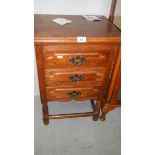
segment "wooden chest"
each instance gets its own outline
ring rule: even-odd
[[[103,17],[101,21],[91,22],[87,21],[81,16],[73,16],[51,15],[35,15],[34,22],[34,38],[35,48],[39,82],[41,102],[43,106],[43,118],[44,124],[48,124],[50,119],[56,118],[93,116],[93,120],[98,120],[100,113],[100,109],[103,104],[104,99],[104,95],[106,95],[109,80],[111,77],[113,69],[113,65],[116,60],[116,55],[118,54],[120,47],[120,33],[118,29],[112,24],[109,21],[106,17]],[[48,101],[70,101],[73,100],[90,100],[92,104],[93,112],[79,113],[70,114],[48,115]],[[73,22],[62,26],[55,23],[52,20],[59,17],[71,20]],[[81,37],[86,38],[84,42],[79,41],[77,37]]]

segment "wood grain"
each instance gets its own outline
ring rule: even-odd
[[[68,87],[70,86],[63,88],[60,86],[55,87],[57,88],[48,87],[46,88],[47,100],[50,101],[57,100],[61,101],[68,100],[81,100],[94,99],[98,99],[98,98],[100,94],[100,87],[96,86],[92,87],[88,86],[90,87]],[[76,93],[73,93],[76,95],[70,96],[69,94],[71,93],[72,95],[73,92],[79,92],[79,96],[78,94],[77,96]]]
[[[44,15],[36,14],[34,18],[34,26],[35,24],[34,32],[34,36],[35,42],[38,42],[39,40],[47,42],[48,41],[56,40],[56,37],[58,42],[62,40],[64,37],[64,40],[68,40],[69,38],[75,42],[76,41],[76,37],[80,36],[84,36],[88,38],[93,38],[97,39],[100,38],[104,38],[108,39],[108,37],[114,38],[115,37],[120,37],[120,33],[118,29],[112,24],[109,21],[106,17],[103,17],[101,21],[95,22],[90,22],[85,20],[82,16],[74,15]],[[52,20],[56,18],[65,18],[69,20],[73,20],[71,24],[67,24],[62,26],[50,20]]]
[[[61,84],[61,82],[67,82],[75,84],[73,83],[83,83],[84,85],[84,82],[103,82],[106,72],[106,68],[101,68],[97,67],[99,68],[92,68],[94,69],[88,68],[80,68],[82,69],[74,68],[76,69],[70,68],[64,68],[58,69],[60,68],[49,69],[45,69],[45,81],[47,81],[47,83],[56,84]]]
[[[102,18],[102,21],[98,22],[89,22],[84,19],[80,16],[46,15],[35,15],[34,26],[35,24],[34,33],[34,40],[36,55],[38,73],[40,93],[41,101],[43,105],[43,121],[46,126],[49,122],[49,119],[62,118],[84,117],[89,116],[93,116],[94,121],[98,120],[100,113],[101,105],[102,107],[102,117],[105,109],[103,106],[108,105],[102,102],[107,99],[114,100],[111,96],[116,90],[114,88],[118,73],[118,63],[120,58],[119,53],[120,44],[121,40],[120,35],[120,31],[105,17]],[[78,113],[49,115],[48,112],[48,101],[56,101],[86,100],[90,100],[94,102],[93,105],[93,112]],[[72,20],[72,23],[67,25],[61,26],[51,21],[53,19],[59,17],[66,18]],[[84,43],[77,43],[77,36],[85,36],[87,41]],[[117,107],[115,103],[108,108]],[[105,92],[108,92],[106,97],[104,96]],[[111,84],[109,85],[109,79]],[[94,101],[96,99],[96,104]]]
[[[104,101],[104,103],[101,108],[102,111],[101,120],[105,120],[105,114],[110,111],[121,106],[121,99],[118,99],[119,89],[120,91],[121,85],[121,50],[120,47],[117,53],[115,62],[114,67],[113,69],[111,78],[108,90],[108,92]]]
[[[47,103],[46,96],[45,81],[44,67],[44,63],[43,52],[42,53],[43,47],[41,46],[35,46],[36,59],[37,65],[38,79],[39,83],[40,93],[41,103],[47,104],[45,103]]]
[[[51,46],[44,46],[44,56],[45,66],[48,67],[54,67],[56,68],[61,67],[59,68],[66,67],[84,67],[88,66],[92,67],[99,66],[108,66],[108,63],[112,63],[111,62],[113,59],[116,52],[117,46],[113,46],[91,45],[73,45],[75,46],[68,45],[66,46],[62,44],[61,43],[58,47],[60,48],[58,50],[55,45]],[[80,59],[84,59],[85,61],[78,64],[74,64],[71,60],[73,59],[81,61],[80,60]]]

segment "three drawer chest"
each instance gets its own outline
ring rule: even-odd
[[[36,58],[38,75],[40,92],[40,96],[42,105],[43,113],[43,121],[45,125],[49,124],[49,119],[69,118],[78,117],[82,117],[91,116],[95,122],[100,116],[100,112],[103,106],[107,91],[108,87],[112,74],[115,62],[120,51],[121,38],[120,37],[120,32],[106,17],[102,17],[102,21],[88,21],[81,16],[73,15],[42,15],[36,14],[34,17],[34,39]],[[48,101],[70,101],[72,100],[81,101],[85,100],[89,100],[92,105],[92,111],[82,113],[60,114],[53,115],[48,113]],[[73,21],[70,23],[62,26],[52,21],[52,20],[56,18],[63,18]]]

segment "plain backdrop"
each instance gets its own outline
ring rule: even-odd
[[[63,14],[82,15],[103,15],[107,17],[108,17],[110,9],[111,1],[112,0],[34,0],[34,13],[37,14]],[[37,75],[36,62],[34,61],[35,62],[34,67],[34,95],[37,96],[39,95],[38,79]],[[121,16],[121,0],[117,0],[115,12],[115,16]]]
[[[0,86],[0,120],[1,124],[0,131],[0,154],[5,155],[10,155],[14,154],[19,155],[34,155],[34,91],[34,79],[34,31],[33,33],[34,25],[34,4],[33,0],[29,1],[13,0],[15,1],[2,1],[0,7]],[[155,122],[155,44],[155,24],[154,15],[155,1],[151,0],[132,0],[122,0],[121,5],[121,19],[122,17],[121,30],[121,71],[122,80],[121,97],[122,104],[121,111],[121,115],[122,119],[121,124],[122,139],[121,141],[122,155],[155,155]]]

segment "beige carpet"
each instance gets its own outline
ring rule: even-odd
[[[44,126],[41,117],[42,117],[41,106],[40,102],[39,97],[35,96],[35,116],[34,120],[35,124],[35,130],[34,128],[35,134],[35,150],[34,154],[37,155],[121,155],[121,113],[120,109],[116,109],[108,114],[105,122],[100,121],[94,122],[91,117],[79,118],[68,119],[54,120],[50,120],[49,126]],[[77,103],[79,102],[60,103],[62,102],[52,102],[49,104],[50,114],[73,112],[79,112],[92,110],[88,100],[84,102]]]

